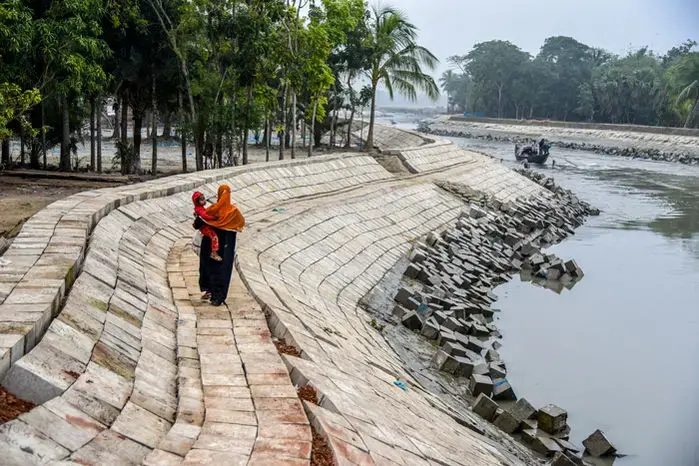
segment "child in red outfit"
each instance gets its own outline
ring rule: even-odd
[[[207,214],[205,206],[206,200],[204,196],[201,192],[195,192],[192,196],[192,200],[194,204],[194,211],[195,215],[206,221],[216,220],[218,217]],[[217,234],[213,228],[208,225],[204,225],[199,230],[202,234],[211,239],[211,252],[210,257],[218,262],[222,261],[222,257],[218,254],[219,246],[219,239]]]

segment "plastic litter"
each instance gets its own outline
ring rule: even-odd
[[[397,380],[392,383],[403,390],[407,392],[408,390],[408,389],[404,382],[400,381],[401,380]]]

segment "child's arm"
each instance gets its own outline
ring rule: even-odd
[[[196,216],[198,216],[203,220],[215,220],[216,218],[217,217],[208,214],[203,206],[196,206],[194,210]]]
[[[205,208],[201,207],[196,209],[197,214],[203,219],[201,220],[210,221],[217,220],[218,217],[214,215],[208,214]]]

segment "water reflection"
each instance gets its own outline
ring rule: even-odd
[[[576,277],[565,281],[548,279],[544,276],[533,274],[527,270],[520,271],[520,282],[528,282],[533,285],[553,291],[557,294],[561,294],[564,289],[572,290],[575,285],[582,280],[583,277]]]

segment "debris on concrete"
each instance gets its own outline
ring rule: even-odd
[[[582,442],[586,452],[593,456],[597,457],[609,455],[613,455],[616,453],[616,449],[606,437],[604,433],[598,429],[590,435]]]
[[[516,396],[509,382],[505,379],[493,379],[493,398],[496,400],[515,400]]]
[[[505,432],[511,434],[515,432],[520,428],[521,422],[514,417],[510,412],[506,411],[502,411],[496,417],[493,422],[495,426],[496,426]]]
[[[557,434],[563,432],[567,426],[567,412],[561,408],[552,404],[550,404],[545,406],[538,411],[538,428],[550,434]]]
[[[548,437],[542,436],[535,436],[532,440],[531,446],[533,450],[544,455],[548,457],[554,456],[558,452],[562,452],[562,449],[554,439]]]
[[[473,406],[473,411],[480,416],[488,421],[492,421],[498,409],[498,404],[495,402],[485,394],[481,392],[478,396]]]
[[[563,453],[558,451],[554,456],[549,466],[576,466],[576,463]]]
[[[524,398],[520,398],[516,403],[510,410],[513,416],[521,422],[531,419],[535,419],[537,415],[537,410]]]
[[[472,374],[470,378],[469,389],[473,396],[477,396],[483,394],[490,396],[493,390],[493,382],[488,376],[476,374]]]

